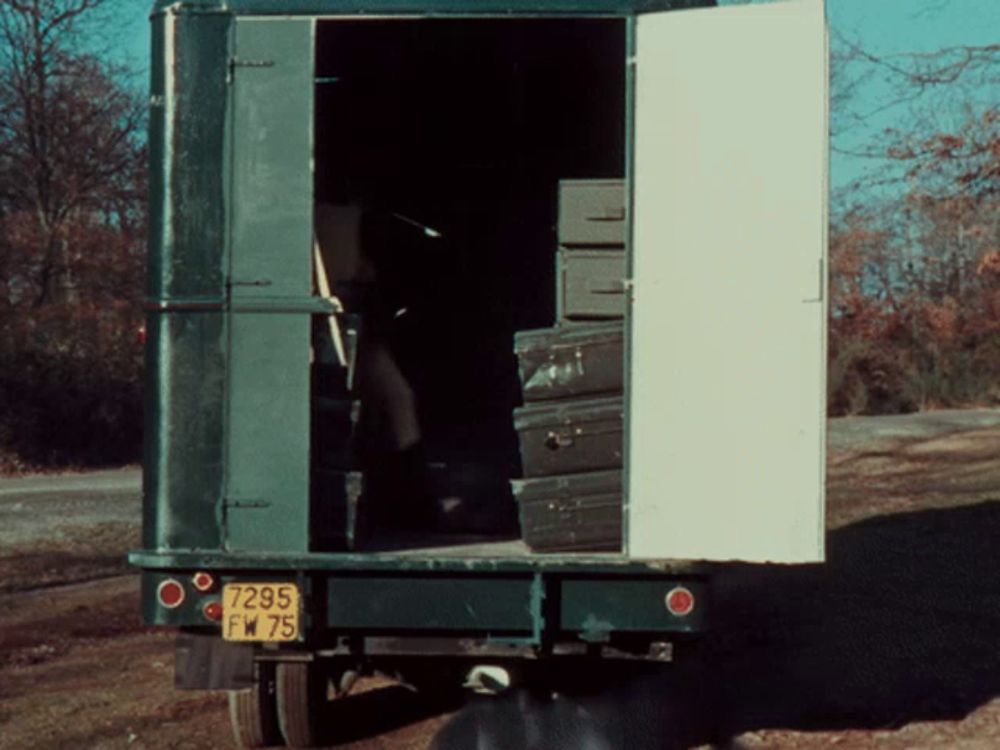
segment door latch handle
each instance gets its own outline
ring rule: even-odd
[[[825,296],[825,287],[824,258],[818,258],[818,283],[817,296],[814,298],[803,299],[802,303],[823,303]]]

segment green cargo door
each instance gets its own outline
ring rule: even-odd
[[[307,551],[309,542],[309,452],[310,324],[312,216],[312,170],[313,22],[283,18],[249,18],[236,20],[231,65],[232,104],[230,130],[231,147],[229,304],[229,378],[227,483],[225,506],[226,545],[233,551]]]

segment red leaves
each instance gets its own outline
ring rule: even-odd
[[[954,190],[948,196],[914,189],[904,199],[849,211],[831,226],[830,259],[831,281],[830,330],[830,408],[832,413],[876,412],[935,405],[956,405],[987,402],[1000,379],[1000,254],[997,248],[1000,198]]]
[[[84,36],[73,33],[76,19],[88,13],[95,3],[72,0],[49,0],[41,4],[6,4],[2,10],[6,48],[0,63],[0,252],[0,452],[16,453],[25,463],[36,464],[134,459],[139,440],[141,353],[135,345],[135,330],[140,325],[145,221],[145,191],[142,98],[119,79],[113,65],[76,46]],[[32,32],[40,25],[46,29],[43,35]]]
[[[976,272],[978,276],[988,279],[994,284],[1000,285],[1000,251],[994,251],[986,254],[981,258],[978,266]]]
[[[976,115],[971,114],[954,132],[936,132],[922,135],[906,134],[894,129],[886,129],[885,136],[890,142],[885,148],[885,154],[890,159],[908,164],[903,174],[912,183],[921,182],[921,189],[938,197],[945,197],[957,188],[966,198],[1000,194],[1000,108],[992,106]]]

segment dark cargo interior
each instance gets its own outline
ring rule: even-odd
[[[514,331],[550,326],[554,323],[557,185],[560,178],[621,178],[625,162],[625,25],[622,19],[438,20],[320,21],[316,41],[315,200],[335,204],[359,203],[364,209],[363,246],[377,269],[380,297],[394,310],[406,310],[392,319],[389,346],[415,395],[426,460],[446,467],[477,494],[494,493],[496,506],[513,509],[506,480],[519,475],[518,447],[510,413],[522,400],[512,345]],[[317,379],[319,396],[328,388]]]

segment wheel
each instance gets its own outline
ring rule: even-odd
[[[250,689],[234,690],[228,692],[230,718],[236,743],[240,748],[259,748],[283,744],[278,723],[275,690],[275,671],[273,663],[257,662],[254,668],[254,685]]]
[[[294,748],[310,748],[319,744],[320,717],[326,700],[326,682],[324,673],[312,662],[283,662],[278,664],[276,672],[276,698],[278,722],[287,745]]]

